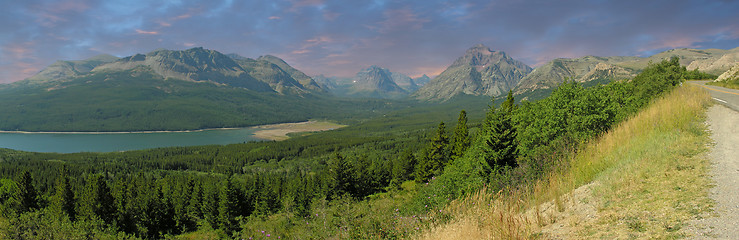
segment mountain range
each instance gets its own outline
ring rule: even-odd
[[[345,78],[318,76],[310,77],[278,57],[267,55],[254,59],[232,54],[226,55],[214,50],[195,48],[180,51],[161,49],[147,53],[119,58],[109,55],[100,55],[89,59],[76,61],[57,61],[28,79],[10,84],[0,85],[0,113],[0,130],[51,131],[118,131],[141,130],[178,130],[223,127],[234,127],[281,122],[299,121],[319,117],[352,117],[398,106],[382,99],[398,99],[407,98],[431,102],[446,101],[461,95],[484,96],[500,96],[511,90],[525,98],[545,94],[566,80],[573,80],[590,85],[631,78],[651,63],[677,56],[689,70],[696,69],[717,75],[727,71],[739,62],[739,48],[727,50],[715,49],[673,49],[648,57],[631,57],[625,56],[607,57],[587,56],[573,59],[561,58],[552,60],[534,69],[501,51],[495,51],[480,44],[469,49],[438,76],[432,79],[425,75],[415,79],[379,66],[373,66],[360,70],[353,78]]]
[[[271,123],[302,121],[313,118],[325,118],[340,119],[372,114],[395,106],[380,100],[364,100],[338,99],[329,95],[311,78],[274,56],[265,56],[255,59],[223,54],[214,50],[193,48],[181,51],[161,50],[120,58],[101,56],[81,61],[60,61],[43,70],[33,77],[14,83],[0,86],[0,113],[0,130],[27,131],[132,131],[155,130],[185,130],[209,128],[238,127]]]
[[[338,96],[346,97],[369,98],[378,98],[397,99],[406,97],[410,93],[416,91],[419,87],[413,79],[401,73],[396,72],[392,72],[388,69],[373,65],[365,69],[360,70],[353,78],[328,77],[321,75],[313,77],[319,84],[332,93]]]

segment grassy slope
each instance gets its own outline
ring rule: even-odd
[[[0,130],[50,131],[120,131],[153,130],[178,130],[229,127],[240,127],[273,123],[305,121],[314,118],[321,119],[346,120],[371,117],[390,109],[395,109],[400,105],[405,106],[410,104],[380,100],[360,99],[340,99],[315,95],[298,96],[256,92],[213,84],[161,79],[145,68],[126,71],[109,73],[105,72],[97,73],[70,81],[56,84],[51,83],[42,87],[24,87],[0,90],[0,113]]]
[[[721,81],[713,82],[714,81],[708,82],[705,84],[718,86],[722,87],[735,89],[739,89],[739,78],[737,78],[737,79]]]
[[[680,229],[687,220],[693,219],[710,208],[711,202],[707,195],[709,180],[705,177],[708,163],[703,153],[709,140],[703,122],[705,109],[711,98],[703,91],[693,86],[683,86],[652,103],[649,107],[596,140],[585,145],[570,161],[571,168],[554,174],[532,187],[512,194],[495,194],[482,191],[454,202],[447,209],[454,217],[449,223],[435,227],[419,236],[430,239],[486,238],[490,239],[543,238],[671,238],[683,236]]]

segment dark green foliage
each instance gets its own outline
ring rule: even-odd
[[[451,151],[451,158],[455,159],[462,156],[467,150],[471,144],[471,139],[469,135],[469,132],[467,124],[467,114],[465,110],[462,110],[459,115],[456,127],[455,128],[454,134],[452,138]]]
[[[2,178],[4,179],[0,179],[0,216],[5,217],[9,217],[15,213],[16,208],[18,192],[19,192],[18,186],[16,182],[10,179],[6,179]]]
[[[221,189],[220,194],[220,199],[218,207],[218,212],[219,214],[218,219],[220,224],[219,227],[223,230],[229,235],[238,230],[238,217],[240,213],[239,208],[239,196],[241,193],[236,189],[231,180],[231,178],[227,178]]]
[[[59,178],[57,179],[55,195],[52,198],[51,206],[52,212],[61,218],[67,218],[72,221],[75,221],[77,216],[77,212],[75,208],[76,204],[75,195],[74,191],[72,189],[72,184],[70,181],[68,170],[64,167],[61,168]]]
[[[327,168],[328,190],[327,197],[330,199],[336,199],[340,198],[345,195],[350,194],[354,191],[354,182],[352,170],[352,167],[340,153],[336,152],[333,158],[329,160]]]
[[[87,183],[80,196],[78,213],[80,218],[89,220],[96,219],[100,219],[109,224],[113,223],[115,210],[114,200],[106,181],[101,175],[92,175],[87,178]]]
[[[31,176],[30,172],[26,171],[21,174],[20,180],[19,178],[18,183],[18,188],[19,190],[17,194],[18,204],[18,213],[22,213],[35,210],[39,208],[38,201],[38,195],[36,189],[34,185],[32,176]]]
[[[402,182],[412,179],[414,171],[416,167],[417,162],[415,157],[410,149],[405,149],[397,160],[393,162],[392,174],[392,178],[391,182],[394,187],[399,187]]]
[[[499,169],[504,167],[508,167],[512,168],[517,166],[516,160],[518,153],[518,145],[516,141],[517,132],[512,119],[516,107],[514,104],[514,99],[512,95],[512,91],[509,91],[506,99],[501,105],[499,109],[492,106],[486,117],[483,127],[483,133],[482,138],[484,142],[485,150],[484,160],[487,162],[490,169]]]
[[[415,180],[418,182],[424,182],[429,180],[433,176],[441,173],[449,160],[449,140],[446,134],[444,121],[442,121],[438,126],[435,134],[431,139],[424,151],[423,155],[417,166]]]

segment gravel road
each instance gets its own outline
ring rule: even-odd
[[[712,163],[710,174],[715,183],[715,187],[711,188],[709,196],[716,201],[715,210],[715,216],[698,220],[691,224],[692,232],[695,234],[694,239],[739,239],[739,112],[730,109],[723,105],[718,104],[709,108],[707,113],[709,128],[711,132],[711,137],[715,144],[709,154]]]

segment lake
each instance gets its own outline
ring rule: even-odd
[[[0,133],[0,148],[7,148],[25,151],[70,153],[75,152],[111,152],[177,146],[214,145],[221,145],[246,142],[247,141],[262,141],[253,134],[259,129],[247,128],[238,129],[218,129],[188,132],[152,132],[130,133]]]

